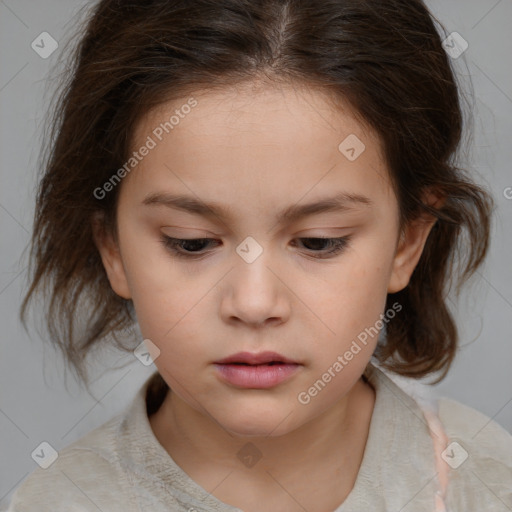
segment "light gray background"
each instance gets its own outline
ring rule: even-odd
[[[6,506],[15,487],[37,466],[30,454],[44,440],[59,450],[106,421],[126,406],[142,383],[156,367],[144,367],[134,356],[106,353],[98,360],[92,389],[98,400],[94,400],[72,380],[68,378],[69,392],[65,388],[62,359],[33,331],[30,339],[18,322],[18,312],[25,284],[27,260],[21,255],[28,243],[34,208],[36,167],[41,144],[41,123],[48,98],[48,74],[59,56],[71,29],[69,23],[85,1],[73,0],[0,0],[0,110],[1,114],[0,155],[0,220],[1,232],[0,287],[1,352],[0,363],[0,505]],[[512,264],[512,199],[506,199],[504,191],[512,185],[512,58],[512,0],[431,0],[426,3],[449,31],[457,31],[469,42],[469,48],[455,64],[463,82],[470,74],[475,94],[475,133],[472,150],[466,165],[476,173],[476,178],[492,189],[497,205],[491,251],[486,264],[466,290],[455,309],[463,347],[448,377],[435,388],[436,394],[451,397],[479,410],[512,432]],[[31,42],[43,31],[49,32],[61,45],[48,59],[42,59],[31,48]],[[111,365],[127,361],[131,364],[121,369],[106,372]]]

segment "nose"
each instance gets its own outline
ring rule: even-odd
[[[239,322],[255,327],[259,327],[269,324],[279,324],[285,322],[290,314],[290,296],[291,292],[287,285],[287,278],[267,252],[263,252],[257,259],[249,263],[241,259],[226,277],[227,283],[221,305],[221,315],[225,322]]]

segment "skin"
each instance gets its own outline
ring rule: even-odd
[[[198,105],[122,180],[118,206],[117,240],[95,225],[95,240],[113,290],[121,297],[133,300],[141,332],[160,349],[155,365],[172,390],[150,422],[156,438],[188,475],[219,499],[247,511],[274,510],[332,510],[342,503],[354,485],[363,455],[375,400],[375,390],[360,378],[375,348],[378,336],[371,337],[365,347],[306,405],[299,403],[297,394],[308,390],[366,328],[373,326],[384,312],[387,294],[406,288],[434,221],[427,217],[414,222],[399,236],[397,199],[393,192],[377,135],[358,121],[347,103],[335,108],[319,90],[254,84],[236,89],[194,93]],[[240,351],[258,352],[272,350],[303,364],[292,378],[271,389],[241,389],[221,381],[212,362]],[[344,211],[321,213],[277,225],[274,217],[283,207],[315,201],[340,191],[366,195],[373,206],[355,205]],[[144,197],[154,192],[170,192],[229,207],[231,215],[227,219],[208,218],[162,205],[143,205]],[[144,117],[134,130],[133,149],[139,148],[156,127],[188,100],[168,102]],[[218,242],[185,249],[206,253],[201,259],[178,259],[161,243],[162,233],[178,238],[211,238]],[[300,237],[337,237],[352,235],[348,246],[338,255],[316,259],[312,256],[325,253],[330,246],[300,245]],[[351,162],[337,148],[349,134],[355,134],[367,147],[357,159]],[[264,249],[251,264],[243,260],[235,249],[249,235]],[[243,466],[236,453],[249,441],[258,448],[262,458],[251,468]]]

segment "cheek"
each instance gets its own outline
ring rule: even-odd
[[[156,345],[161,352],[155,363],[159,371],[171,379],[173,375],[181,381],[192,366],[207,364],[207,360],[213,356],[205,352],[205,346],[212,346],[215,340],[208,340],[207,337],[212,335],[209,330],[205,330],[205,320],[211,312],[206,310],[210,305],[208,292],[214,287],[218,280],[217,274],[207,277],[185,273],[162,250],[158,247],[159,257],[153,257],[149,264],[147,256],[139,251],[132,252],[125,264],[128,276],[135,311],[142,335]]]
[[[325,333],[319,338],[317,354],[324,366],[329,367],[336,359],[340,355],[351,349],[359,354],[353,358],[361,363],[350,363],[351,368],[364,368],[366,361],[372,354],[379,337],[379,332],[382,328],[381,315],[385,313],[387,293],[387,282],[389,274],[390,257],[377,259],[363,256],[362,250],[356,255],[348,257],[328,273],[329,278],[316,286],[313,294],[309,293],[308,306],[322,322],[317,322],[316,330]]]
[[[361,324],[361,320],[372,319],[381,312],[385,305],[387,294],[387,286],[390,270],[390,264],[388,260],[378,259],[369,257],[365,258],[359,253],[343,261],[337,268],[333,268],[330,272],[324,286],[317,289],[316,297],[327,317],[332,319],[335,325],[337,318],[350,322],[356,326]]]
[[[151,239],[144,240],[147,235],[138,236],[134,233],[130,236],[126,236],[121,241],[124,257],[123,262],[127,281],[132,295],[132,299],[136,314],[143,336],[150,339],[158,346],[162,345],[174,332],[180,325],[180,319],[186,316],[188,311],[192,308],[194,300],[194,294],[189,291],[193,289],[181,273],[173,270],[173,265],[158,241]]]
[[[133,296],[134,305],[142,311],[148,308],[158,310],[162,308],[168,309],[170,302],[175,302],[175,296],[179,295],[178,290],[183,290],[186,278],[173,262],[161,242],[157,233],[141,225],[135,220],[131,219],[127,216],[125,224],[119,227],[119,236],[124,267],[127,281]]]

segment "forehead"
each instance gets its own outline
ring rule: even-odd
[[[266,142],[275,146],[287,141],[295,142],[305,137],[311,140],[322,140],[327,130],[337,137],[345,134],[357,134],[380,150],[380,140],[372,129],[368,127],[348,102],[340,97],[329,96],[323,89],[309,87],[305,85],[265,84],[248,82],[244,84],[223,89],[197,90],[162,104],[142,116],[134,128],[132,142],[134,147],[143,142],[147,135],[156,131],[167,122],[167,131],[164,127],[163,139],[171,132],[176,142],[180,134],[192,137],[207,134],[214,138],[231,137],[230,132],[236,132],[237,142],[260,143]],[[191,101],[196,105],[190,108]],[[159,139],[157,132],[153,134]]]
[[[151,139],[152,148],[128,177],[134,191],[152,193],[161,190],[194,193],[200,198],[206,196],[213,201],[225,202],[227,192],[231,193],[231,202],[243,198],[247,206],[247,197],[256,197],[253,206],[264,204],[257,200],[265,198],[277,205],[284,194],[291,201],[297,202],[302,195],[311,200],[333,190],[369,196],[390,195],[390,184],[378,135],[359,120],[348,103],[340,100],[335,103],[320,90],[287,86],[261,86],[249,84],[241,87],[212,91],[200,90],[163,104],[141,118],[134,130],[131,150],[136,151]]]

